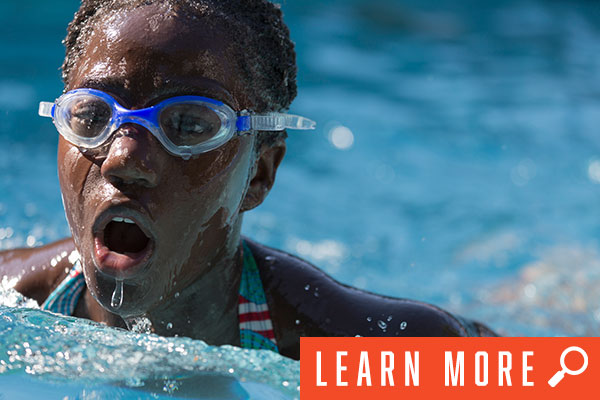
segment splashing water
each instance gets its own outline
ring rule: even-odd
[[[153,333],[153,327],[151,321],[147,317],[143,316],[139,316],[137,317],[132,317],[124,319],[129,330],[136,333]]]
[[[290,399],[299,397],[299,363],[270,351],[242,349],[234,346],[211,347],[202,341],[185,338],[166,338],[152,334],[131,332],[121,329],[108,327],[88,320],[61,316],[37,309],[35,301],[23,297],[4,279],[0,288],[0,397],[12,398],[18,393],[20,398],[104,398],[169,398],[186,397],[220,399]],[[27,384],[28,391],[25,395],[19,390]]]

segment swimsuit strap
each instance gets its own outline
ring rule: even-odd
[[[243,249],[243,267],[240,285],[239,296],[238,316],[239,320],[241,347],[249,349],[267,349],[278,352],[278,350],[265,294],[256,262],[249,247],[245,241],[242,241]]]
[[[247,349],[266,349],[278,352],[276,341],[266,299],[257,264],[248,245],[242,239],[243,259],[243,266],[238,299],[238,312],[241,347]],[[73,315],[79,299],[86,285],[81,263],[78,258],[67,276],[49,296],[40,308],[44,310],[66,315]]]
[[[74,264],[68,275],[48,297],[40,308],[49,311],[66,315],[73,315],[80,296],[81,296],[86,285],[80,260],[78,259]]]

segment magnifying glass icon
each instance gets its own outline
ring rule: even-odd
[[[552,387],[554,387],[564,378],[565,374],[574,375],[578,375],[584,372],[588,365],[588,357],[586,352],[581,348],[576,346],[572,346],[567,348],[562,352],[560,360],[561,370],[555,373],[553,377],[547,383]],[[584,363],[580,368],[576,370],[572,370],[566,367],[565,362],[566,355],[574,351],[580,353],[584,359]]]

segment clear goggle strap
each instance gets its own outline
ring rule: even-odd
[[[316,129],[316,122],[304,117],[296,115],[272,112],[270,113],[259,115],[251,115],[251,126],[252,130],[265,131],[281,131],[285,129],[308,130]]]
[[[39,107],[38,114],[43,117],[52,117],[52,111],[54,104],[55,103],[49,102],[40,102]]]

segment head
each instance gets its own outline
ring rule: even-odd
[[[65,209],[74,239],[82,258],[87,283],[91,293],[104,307],[123,316],[138,315],[148,311],[204,275],[216,265],[228,265],[236,255],[243,212],[254,208],[264,200],[274,182],[276,170],[285,152],[284,134],[262,133],[234,138],[219,148],[186,160],[169,154],[153,135],[137,124],[126,124],[121,126],[108,143],[101,148],[85,151],[60,138],[58,155],[58,170]],[[246,109],[258,112],[286,110],[295,96],[295,53],[279,9],[266,0],[171,0],[165,1],[93,0],[83,2],[68,30],[63,75],[66,91],[81,88],[99,89],[111,95],[122,105],[130,109],[145,108],[173,96],[198,95],[222,101],[237,111]],[[123,303],[120,307],[111,307],[111,297],[117,281],[122,281],[125,287]]]

